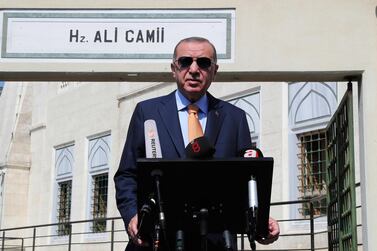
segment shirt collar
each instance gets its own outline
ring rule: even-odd
[[[184,110],[191,102],[177,89],[176,93],[175,94],[177,106],[178,111]],[[205,114],[207,114],[208,110],[208,98],[206,94],[204,94],[199,100],[194,103],[195,104],[199,107],[200,111],[204,113]]]

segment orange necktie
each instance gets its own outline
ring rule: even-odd
[[[189,142],[199,137],[203,136],[203,131],[200,122],[199,123],[198,112],[199,108],[194,104],[190,104],[189,106],[188,104],[188,114],[189,112],[188,119],[188,136]]]

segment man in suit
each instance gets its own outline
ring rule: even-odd
[[[244,111],[228,103],[215,98],[207,92],[218,70],[216,49],[206,38],[192,37],[180,41],[175,48],[171,68],[173,76],[177,83],[177,90],[165,96],[155,98],[141,102],[137,104],[130,123],[126,141],[118,170],[114,177],[116,188],[117,205],[126,227],[131,241],[126,250],[135,250],[148,244],[136,237],[138,220],[137,215],[136,174],[136,159],[145,157],[144,122],[149,119],[155,120],[161,144],[162,156],[169,159],[180,158],[185,158],[185,147],[190,141],[188,135],[188,113],[187,108],[189,104],[196,104],[199,109],[198,114],[199,121],[206,137],[216,150],[214,156],[223,158],[230,157],[236,157],[242,149],[251,148],[251,142],[249,130]],[[260,242],[267,244],[277,240],[279,233],[279,228],[275,220],[270,219],[270,235],[268,239]]]

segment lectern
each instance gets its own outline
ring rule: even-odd
[[[233,234],[247,233],[247,221],[246,212],[248,208],[248,183],[253,175],[257,183],[258,205],[256,224],[256,238],[268,236],[268,226],[273,168],[273,158],[266,157],[264,158],[243,158],[196,160],[172,159],[137,159],[138,170],[137,183],[138,207],[139,211],[151,197],[157,197],[156,206],[156,211],[163,210],[164,224],[164,237],[171,250],[175,250],[177,232],[184,233],[185,238],[190,238],[184,242],[191,246],[185,250],[201,250],[193,245],[200,243],[200,236],[204,230],[210,233],[222,233],[226,230]],[[156,187],[156,173],[158,182]],[[154,231],[152,225],[150,231]]]

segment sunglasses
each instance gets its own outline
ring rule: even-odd
[[[210,58],[206,57],[200,57],[195,59],[192,57],[183,56],[174,61],[177,62],[177,65],[180,70],[183,70],[189,68],[195,60],[199,68],[204,69],[202,70],[207,70],[211,65],[215,63]]]

